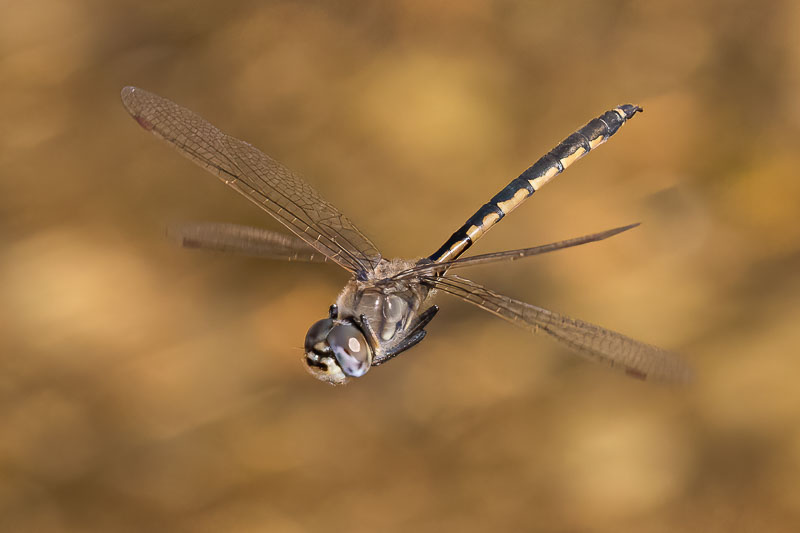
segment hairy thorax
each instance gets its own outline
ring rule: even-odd
[[[421,284],[416,276],[400,280],[392,280],[394,275],[415,265],[417,260],[399,259],[383,260],[365,281],[354,279],[349,281],[337,299],[339,318],[348,318],[359,319],[362,315],[366,317],[383,347],[388,348],[404,338],[403,333],[419,314],[427,308],[426,302],[432,294],[431,288]]]

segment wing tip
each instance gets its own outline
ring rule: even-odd
[[[695,382],[695,373],[691,367],[673,355],[670,368],[666,370],[656,371],[650,373],[626,368],[625,373],[630,376],[639,379],[657,382],[668,386],[683,387],[690,387]]]
[[[120,97],[123,104],[129,112],[133,113],[132,106],[137,95],[136,96],[136,92],[141,90],[132,86],[126,86],[121,89],[120,93]]]
[[[186,224],[169,224],[165,230],[165,234],[167,241],[176,246],[187,248],[197,248],[200,246],[192,246],[192,241],[187,237]]]
[[[137,97],[144,92],[143,90],[133,86],[126,86],[121,90],[120,95],[123,105],[132,117],[142,128],[148,131],[153,130],[154,125],[140,114],[139,106],[137,106]]]

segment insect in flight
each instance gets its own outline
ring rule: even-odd
[[[381,365],[419,343],[426,335],[425,328],[439,310],[431,301],[437,291],[451,294],[523,328],[543,332],[586,357],[620,369],[637,378],[668,382],[686,382],[691,372],[673,353],[612,331],[501,295],[451,272],[468,266],[514,260],[605,239],[639,225],[634,224],[547,245],[460,258],[462,254],[496,223],[580,157],[609,139],[623,124],[642,109],[631,104],[622,105],[594,119],[561,142],[486,203],[434,253],[421,259],[384,259],[370,240],[308,183],[248,143],[229,136],[193,112],[155,94],[133,87],[125,87],[120,94],[124,105],[140,126],[174,146],[185,156],[212,173],[287,227],[294,235],[229,224],[197,224],[180,227],[176,235],[184,246],[245,253],[276,259],[322,262],[333,261],[353,275],[329,310],[328,316],[312,325],[306,334],[304,362],[311,374],[323,381],[338,385],[365,374],[371,367]]]

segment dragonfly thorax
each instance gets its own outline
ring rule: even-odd
[[[346,383],[348,377],[361,377],[374,364],[380,364],[399,349],[403,349],[408,337],[419,332],[419,313],[430,293],[430,288],[421,284],[418,279],[397,281],[391,279],[392,274],[406,268],[415,262],[404,260],[384,261],[376,270],[377,275],[364,280],[352,279],[341,292],[335,305],[331,306],[329,318],[318,321],[308,331],[305,343],[306,352],[305,363],[312,375],[324,381],[336,384]]]
[[[408,327],[413,323],[429,294],[430,290],[427,286],[421,285],[417,279],[395,281],[388,277],[383,279],[362,281],[353,280],[348,283],[338,297],[337,304],[340,318],[349,318],[359,323],[367,322],[369,331],[373,336],[371,340],[381,348],[388,348],[402,340]]]

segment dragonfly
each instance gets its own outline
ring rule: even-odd
[[[283,224],[291,234],[232,224],[208,223],[185,224],[170,231],[184,247],[241,253],[280,260],[336,263],[352,275],[324,318],[311,325],[305,337],[303,361],[307,370],[317,379],[337,386],[365,375],[370,368],[384,364],[423,341],[427,326],[440,309],[432,301],[438,292],[449,294],[534,333],[541,331],[582,356],[620,370],[636,378],[668,383],[687,383],[692,372],[677,354],[613,331],[506,296],[453,273],[466,267],[516,260],[607,239],[639,225],[631,224],[584,236],[534,247],[462,257],[465,252],[509,213],[580,158],[607,141],[642,108],[631,104],[621,105],[591,120],[552,149],[485,203],[431,255],[416,259],[386,259],[351,221],[320,195],[308,182],[250,144],[225,133],[194,112],[156,94],[131,86],[121,89],[122,104],[141,127],[173,146],[184,156],[221,179],[226,184]]]

